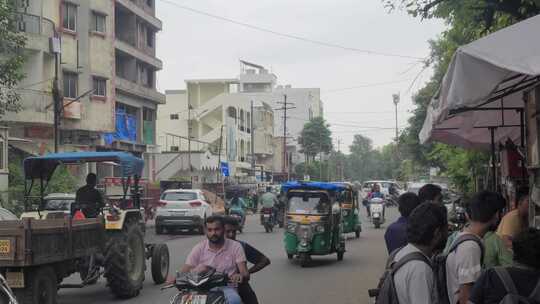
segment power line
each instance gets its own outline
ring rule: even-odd
[[[243,22],[210,13],[190,7],[168,0],[160,0],[163,2],[169,4],[178,8],[219,20],[234,24],[255,30],[272,34],[278,36],[310,43],[333,48],[337,48],[350,51],[372,55],[410,59],[422,62],[426,62],[427,58],[424,58],[406,55],[382,52],[376,51],[345,46],[333,43],[326,42],[312,39],[292,34],[285,33]]]
[[[333,89],[325,90],[322,90],[321,94],[322,93],[326,94],[331,93],[357,89],[373,87],[382,86],[393,84],[402,83],[411,81],[411,79],[405,79],[401,80],[391,81],[377,83],[365,84],[356,86]]]

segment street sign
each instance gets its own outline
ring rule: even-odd
[[[221,162],[221,170],[222,176],[226,177],[230,176],[229,171],[229,167],[227,162]]]

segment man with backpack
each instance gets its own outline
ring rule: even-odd
[[[467,304],[471,289],[474,283],[481,275],[484,250],[484,246],[482,240],[483,236],[494,227],[498,223],[499,215],[498,201],[502,198],[496,192],[482,191],[473,196],[468,205],[469,224],[462,232],[458,233],[450,248],[449,252],[443,256],[444,267],[445,273],[442,280],[446,279],[446,282],[441,282],[440,270],[437,278],[440,286],[445,283],[446,291],[448,298],[450,304]],[[441,261],[441,257],[437,257],[436,261]],[[445,298],[442,303],[448,303]],[[442,285],[439,290],[445,289]],[[444,292],[439,296],[443,297]]]
[[[514,239],[512,245],[514,256],[514,265],[507,267],[496,267],[488,270],[482,274],[475,284],[471,292],[470,303],[475,304],[540,304],[540,231],[535,229],[529,229],[517,235]]]
[[[446,208],[442,205],[428,202],[420,205],[413,210],[408,219],[407,228],[407,245],[392,252],[387,263],[387,268],[379,285],[378,294],[376,304],[429,304],[438,303],[435,280],[433,273],[430,257],[434,251],[443,247],[446,242],[448,225]]]

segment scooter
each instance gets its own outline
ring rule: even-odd
[[[207,303],[218,304],[226,304],[226,298],[222,291],[218,290],[211,290],[217,287],[227,286],[228,282],[228,276],[217,272],[212,268],[202,273],[177,273],[176,279],[174,283],[165,286],[161,288],[162,290],[175,287],[180,291],[170,299],[170,304],[203,304]]]
[[[269,208],[263,207],[261,210],[261,223],[264,227],[267,233],[272,232],[275,225],[275,221],[273,208]]]
[[[373,223],[375,228],[380,228],[381,224],[385,223],[384,210],[385,206],[384,205],[384,199],[380,198],[373,198],[369,200],[369,206],[371,215],[372,223]]]

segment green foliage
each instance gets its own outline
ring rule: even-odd
[[[325,153],[329,153],[332,149],[332,145],[331,132],[328,125],[322,117],[317,117],[312,119],[307,123],[305,124],[303,129],[298,139],[298,143],[302,146],[301,152],[305,154],[309,158],[313,158],[314,159],[316,155],[322,152]]]
[[[0,1],[0,118],[8,111],[18,111],[20,107],[19,103],[20,97],[15,88],[18,82],[24,78],[24,74],[22,71],[24,60],[23,50],[26,42],[24,35],[17,32],[15,27],[17,15],[15,14],[14,1]]]
[[[431,57],[425,62],[433,65],[434,73],[430,81],[412,97],[416,107],[409,121],[409,126],[405,129],[400,137],[400,150],[410,162],[402,163],[401,170],[402,175],[416,174],[425,170],[431,166],[441,167],[443,174],[447,175],[460,189],[466,192],[473,190],[474,178],[484,172],[488,159],[485,154],[461,149],[439,144],[420,145],[418,136],[426,116],[426,109],[431,99],[436,93],[442,79],[455,52],[459,46],[466,44],[497,30],[540,13],[540,1],[536,0],[381,0],[391,10],[398,9],[405,10],[414,17],[429,18],[443,18],[449,26],[438,39],[430,42],[431,50]]]

